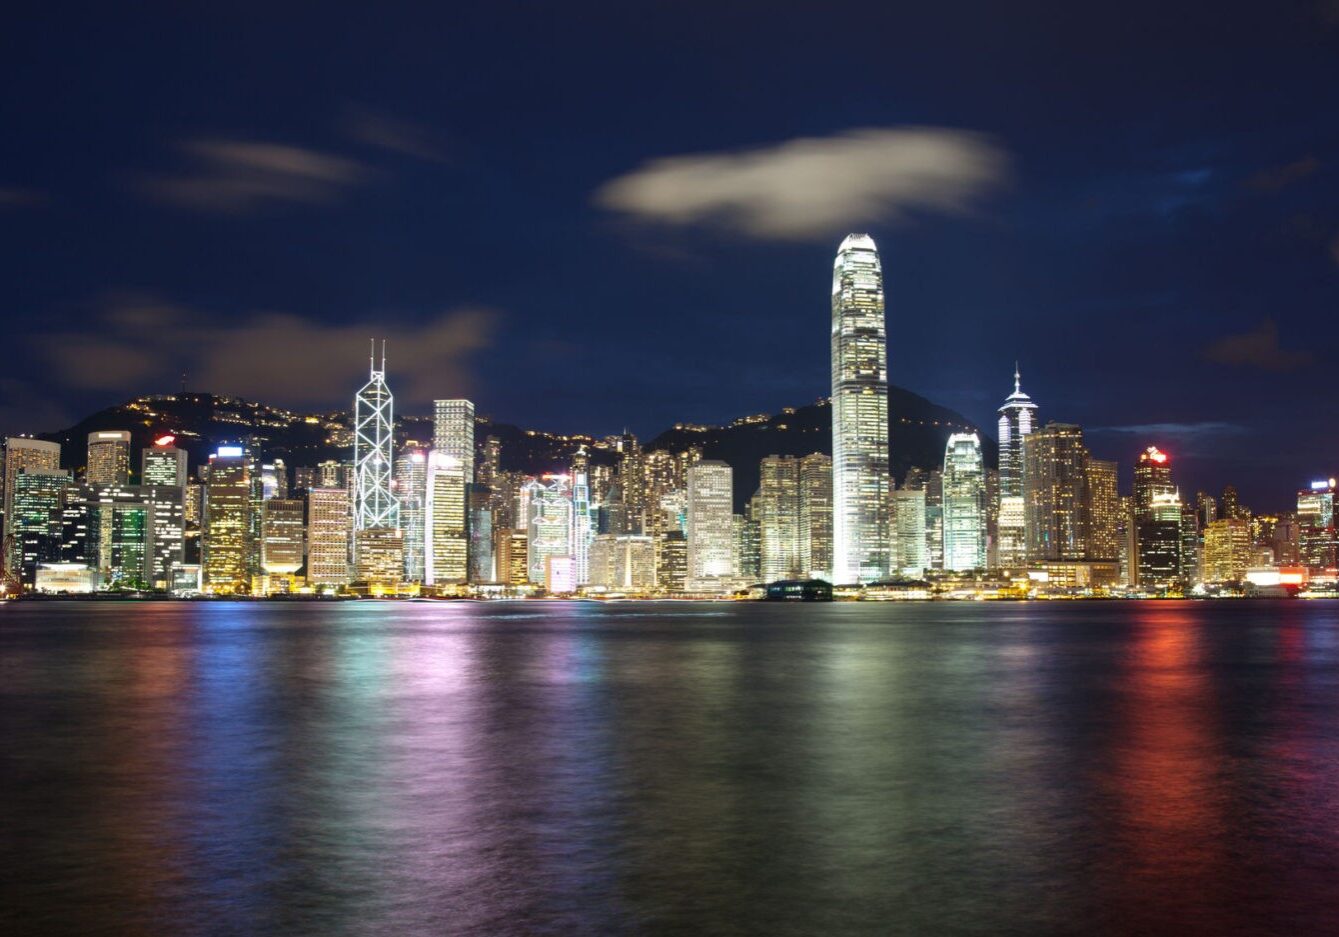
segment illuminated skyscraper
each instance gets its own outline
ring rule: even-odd
[[[1024,462],[1025,522],[1027,558],[1032,561],[1077,561],[1087,558],[1089,529],[1088,516],[1088,455],[1081,427],[1076,425],[1052,422],[1026,436],[1022,447]]]
[[[883,277],[877,247],[868,235],[850,234],[840,245],[833,271],[831,332],[833,465],[833,581],[837,583],[870,582],[886,578],[889,566],[889,454],[886,345]]]
[[[351,532],[351,514],[348,490],[345,486],[310,488],[307,498],[307,580],[312,587],[336,587],[344,585],[349,581],[349,559]]]
[[[410,582],[423,582],[425,574],[425,503],[427,495],[427,471],[428,453],[421,449],[410,449],[401,453],[396,459],[394,473],[395,496],[400,506],[400,521],[405,541],[405,579]]]
[[[1020,373],[1016,364],[1014,391],[999,409],[998,433],[999,445],[999,481],[997,526],[998,536],[997,556],[999,565],[1005,567],[1016,566],[1024,562],[1027,551],[1024,498],[1025,494],[1023,440],[1035,429],[1037,405],[1021,389]]]
[[[1228,517],[1211,522],[1204,530],[1202,581],[1210,583],[1241,582],[1251,562],[1251,542],[1248,521],[1233,517]]]
[[[13,536],[13,502],[17,474],[21,471],[40,471],[57,472],[60,468],[61,449],[58,443],[19,437],[11,437],[6,440],[5,450],[3,499],[4,513],[0,541],[4,542],[0,554],[0,564],[7,571],[17,574],[20,550],[17,538]]]
[[[893,542],[895,552],[893,574],[907,578],[916,579],[923,577],[928,564],[926,533],[926,492],[924,488],[913,489],[903,488],[891,492],[893,502],[892,521],[895,531]]]
[[[402,580],[404,564],[403,533],[399,528],[384,527],[364,529],[355,533],[355,581],[368,584],[370,591],[394,589]]]
[[[523,586],[529,582],[528,554],[528,534],[526,530],[513,528],[495,527],[493,531],[493,549],[496,580],[508,586]]]
[[[945,448],[943,475],[943,540],[944,570],[967,571],[984,568],[986,559],[985,500],[985,480],[979,437],[974,433],[955,433],[950,435]]]
[[[96,431],[88,434],[87,447],[86,483],[90,485],[125,485],[129,483],[131,433],[124,431]]]
[[[761,578],[766,582],[801,578],[799,463],[794,457],[772,455],[760,460],[760,485],[754,500],[754,512],[759,524]]]
[[[1117,476],[1117,462],[1095,459],[1089,457],[1088,462],[1087,486],[1088,490],[1088,557],[1094,560],[1118,560],[1120,556],[1122,519]]]
[[[261,508],[262,513],[261,534],[262,538],[261,561],[264,572],[272,576],[286,576],[294,574],[302,567],[304,560],[304,503],[297,499],[272,498],[264,501]]]
[[[458,458],[435,449],[427,454],[426,487],[427,495],[424,512],[425,553],[424,558],[424,584],[432,586],[464,584],[468,577],[468,547],[465,466]]]
[[[1172,482],[1169,456],[1155,446],[1151,446],[1139,455],[1134,471],[1133,506],[1134,519],[1135,559],[1133,570],[1138,585],[1147,591],[1162,591],[1174,585],[1182,574],[1181,505],[1179,496]]]
[[[354,471],[354,530],[386,528],[397,529],[400,525],[399,506],[392,489],[394,415],[393,410],[393,397],[385,381],[385,349],[383,341],[381,368],[377,369],[373,360],[368,383],[355,396]]]
[[[65,493],[71,482],[69,472],[62,470],[24,468],[14,476],[12,535],[17,547],[18,558],[17,569],[19,577],[26,588],[35,586],[37,569],[40,564],[54,562],[60,558],[60,541]]]
[[[735,539],[732,506],[733,473],[729,464],[714,460],[702,460],[687,471],[688,500],[687,505],[687,590],[693,592],[722,592],[729,590],[736,575]]]
[[[250,588],[248,562],[251,545],[252,472],[250,460],[241,446],[220,446],[210,460],[203,507],[202,590],[211,594],[246,594]]]
[[[472,484],[475,480],[475,407],[471,401],[464,399],[434,400],[433,439],[433,449],[457,460],[466,484]]]
[[[595,531],[591,509],[589,479],[589,456],[583,444],[572,457],[571,470],[572,522],[568,553],[572,558],[576,585],[583,585],[591,581],[589,554]]]
[[[1334,568],[1339,560],[1339,537],[1336,533],[1336,516],[1335,505],[1337,488],[1335,477],[1312,481],[1308,488],[1300,490],[1297,495],[1297,511],[1296,515],[1298,554],[1302,563],[1315,570]]]
[[[832,480],[832,459],[824,454],[814,453],[801,459],[799,465],[799,515],[800,567],[803,577],[832,580]]]
[[[153,446],[142,450],[141,459],[141,481],[142,485],[184,487],[187,483],[187,453],[175,446],[175,436],[165,435],[155,439]]]
[[[530,582],[541,586],[548,581],[549,557],[570,557],[572,517],[572,504],[568,475],[546,475],[539,479],[532,479],[522,489],[522,497],[526,504],[528,540],[527,555]]]

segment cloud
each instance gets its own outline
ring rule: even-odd
[[[28,207],[42,203],[45,199],[44,194],[36,190],[18,187],[0,186],[0,209]]]
[[[444,311],[423,325],[378,322],[334,326],[288,313],[266,312],[236,319],[169,303],[154,297],[131,295],[111,298],[95,326],[72,334],[50,334],[40,339],[40,349],[66,383],[76,387],[134,395],[174,388],[183,370],[190,388],[294,406],[327,407],[349,399],[366,378],[368,339],[387,340],[388,379],[401,404],[423,404],[437,397],[463,395],[471,388],[471,355],[490,345],[500,313],[487,308],[467,307]]]
[[[1250,429],[1240,424],[1222,421],[1201,421],[1199,422],[1168,422],[1107,426],[1089,428],[1085,432],[1133,435],[1153,437],[1198,437],[1246,434]]]
[[[598,205],[642,220],[675,225],[710,224],[757,238],[795,240],[823,238],[878,222],[898,220],[918,211],[967,212],[979,197],[1005,179],[1009,158],[990,138],[977,133],[942,128],[914,127],[857,129],[829,137],[800,138],[771,146],[730,153],[706,153],[656,159],[599,187],[593,198]]]
[[[315,205],[331,202],[349,187],[358,184],[369,175],[369,171],[356,161],[305,148],[266,142],[217,139],[203,139],[184,142],[180,148],[193,164],[192,171],[180,174],[149,176],[142,181],[143,190],[152,197],[181,207],[217,213],[238,214],[252,212],[274,203]]]
[[[1280,372],[1293,370],[1307,366],[1314,360],[1310,352],[1285,350],[1280,347],[1277,324],[1271,319],[1266,319],[1252,331],[1222,337],[1204,349],[1204,356],[1209,360],[1222,364],[1251,367],[1263,370]]]
[[[1312,155],[1309,155],[1284,165],[1265,169],[1247,178],[1246,186],[1264,192],[1275,192],[1313,175],[1322,165],[1321,161]]]
[[[441,162],[445,160],[445,154],[431,131],[418,125],[361,108],[352,110],[343,123],[343,128],[350,138],[365,145],[398,153],[426,161]]]

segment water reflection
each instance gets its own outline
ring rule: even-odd
[[[474,604],[210,605],[12,605],[2,609],[4,802],[8,806],[6,930],[33,933],[1001,933],[1315,933],[1339,914],[1339,613],[1318,603],[857,606]]]

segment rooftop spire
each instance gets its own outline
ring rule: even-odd
[[[1021,389],[1020,382],[1021,380],[1018,361],[1016,359],[1015,366],[1015,394],[1021,393]]]

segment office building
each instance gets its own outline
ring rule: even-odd
[[[1081,428],[1072,424],[1052,422],[1025,437],[1023,445],[1024,477],[1025,530],[1028,562],[1082,560],[1088,557],[1089,517],[1089,459]]]
[[[879,581],[886,577],[889,565],[888,493],[890,489],[884,289],[880,259],[874,241],[867,235],[851,234],[841,244],[833,267],[831,320],[833,509],[833,581],[840,584]]]
[[[336,588],[349,583],[349,559],[351,535],[351,508],[348,488],[341,486],[332,488],[320,487],[309,489],[307,496],[307,522],[306,543],[308,584],[315,588]]]
[[[252,463],[241,446],[220,446],[210,458],[203,508],[202,555],[202,590],[209,594],[247,594],[250,587],[249,559],[252,546]]]
[[[13,502],[17,474],[22,471],[37,472],[56,472],[60,470],[61,450],[58,443],[20,437],[11,437],[6,440],[3,479],[3,522],[0,526],[0,543],[4,543],[0,555],[0,565],[6,571],[15,572],[20,563],[17,539],[11,536],[14,515]]]
[[[152,446],[141,450],[141,484],[147,486],[183,487],[188,483],[187,460],[187,452],[176,447],[174,435],[165,435],[157,438]]]
[[[433,423],[433,449],[458,461],[466,485],[475,482],[475,408],[471,401],[463,399],[434,400]]]
[[[687,573],[686,589],[691,592],[722,592],[732,589],[737,572],[732,504],[733,472],[728,464],[716,460],[702,460],[687,471],[688,500],[687,505]]]
[[[129,481],[131,434],[127,431],[96,431],[88,434],[87,445],[85,483],[91,485],[128,485]]]
[[[359,390],[355,398],[354,467],[354,531],[383,528],[396,529],[400,527],[399,504],[393,493],[393,449],[394,425],[393,398],[385,379],[385,351],[383,342],[381,369],[372,364],[368,383]]]
[[[970,571],[984,568],[986,563],[985,477],[979,437],[974,433],[952,433],[947,441],[943,465],[942,488],[944,569],[952,571]]]
[[[435,449],[428,453],[426,471],[426,498],[424,516],[425,555],[423,584],[431,586],[455,585],[464,584],[468,579],[468,543],[465,465],[458,458],[443,451]]]

